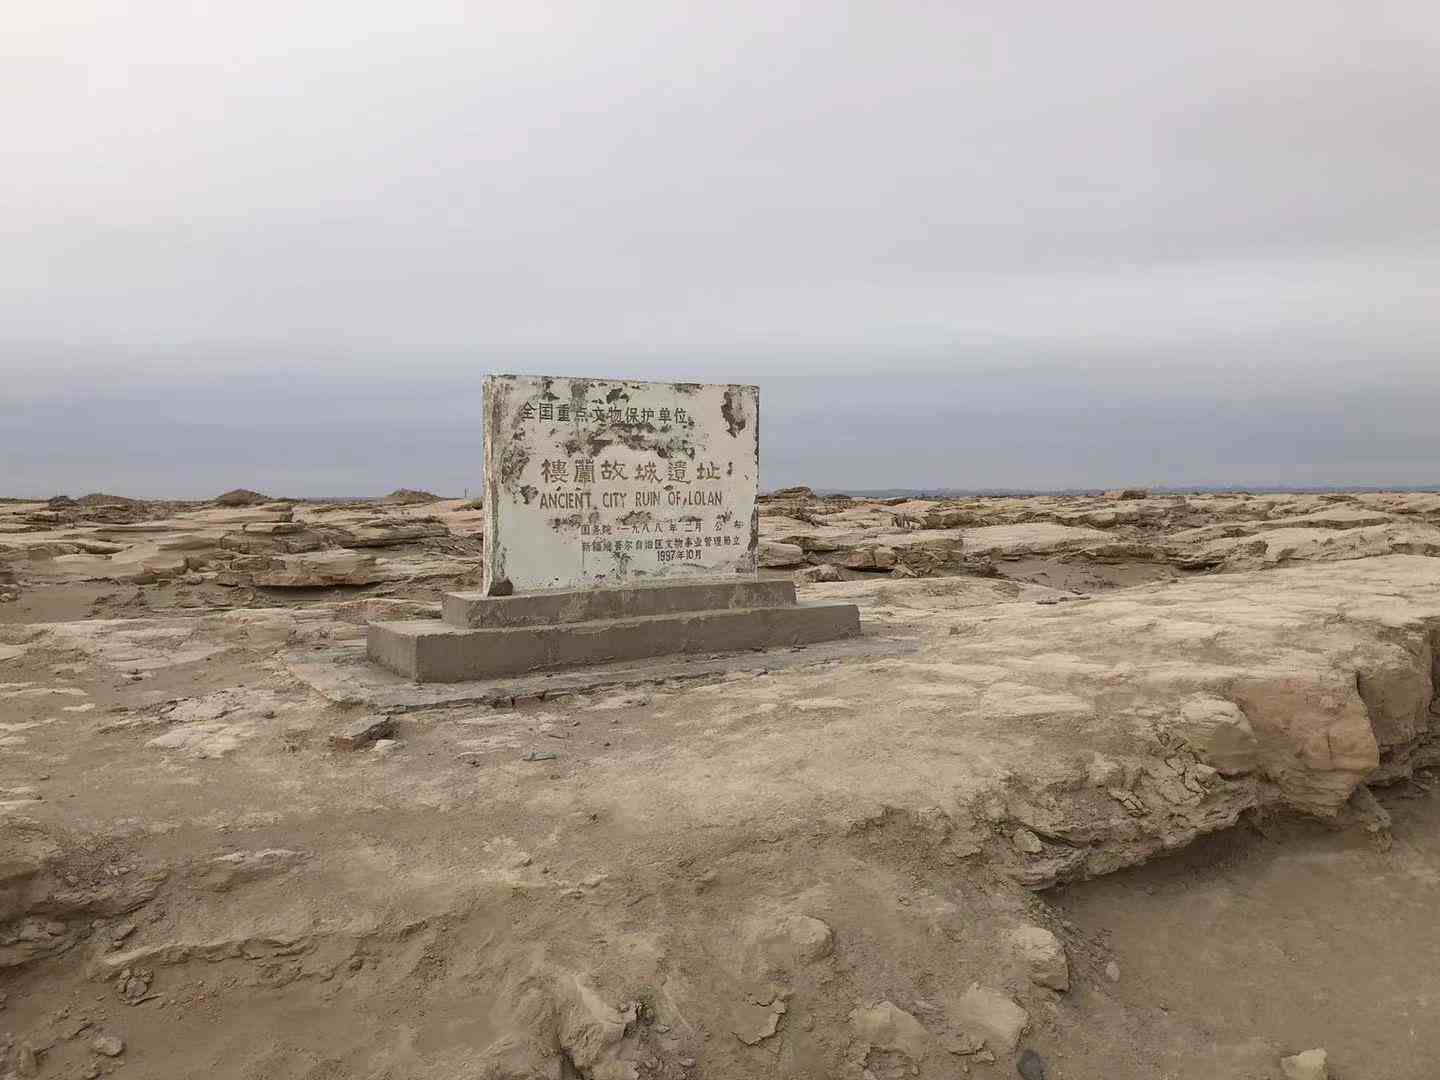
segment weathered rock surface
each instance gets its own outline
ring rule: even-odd
[[[761,542],[759,557],[761,566],[765,568],[785,568],[803,565],[805,561],[803,549],[798,545],[766,540]]]
[[[299,588],[373,584],[386,578],[379,568],[375,557],[355,551],[337,550],[272,557],[258,556],[235,560],[221,573],[220,580],[224,584],[282,588]]]
[[[87,933],[94,918],[120,915],[136,910],[154,898],[169,875],[164,868],[151,868],[143,872],[109,873],[110,864],[84,859],[84,848],[74,837],[40,827],[32,821],[10,818],[0,831],[0,940],[0,970],[19,968],[68,952]]]
[[[1426,523],[1399,522],[1342,529],[1325,526],[1264,528],[1258,525],[1256,534],[1222,538],[1190,546],[1172,546],[1172,557],[1178,565],[1243,569],[1307,562],[1351,560],[1398,553],[1434,556],[1440,553],[1440,528]]]
[[[414,524],[382,523],[371,525],[359,525],[337,530],[336,540],[347,547],[353,548],[384,547],[449,536],[449,531],[442,522],[423,522]]]
[[[801,571],[795,576],[798,583],[812,583],[835,582],[843,580],[843,576],[837,567],[827,564],[822,564]]]
[[[42,510],[47,504],[0,504],[0,581],[14,585],[97,581],[140,586],[183,579],[187,574],[214,574],[216,582],[233,587],[254,587],[261,578],[277,582],[274,587],[313,587],[334,584],[376,584],[420,578],[463,577],[477,568],[483,518],[468,504],[456,501],[326,506],[272,502],[257,493],[243,492],[205,504],[149,503],[69,503]],[[360,549],[387,548],[386,557],[367,573],[363,561],[342,565]],[[318,562],[286,564],[282,557],[300,554],[313,556]],[[270,556],[274,563],[245,562],[247,556]]]
[[[802,548],[809,562],[828,562],[858,571],[878,570],[867,552],[878,545],[896,550],[899,564],[920,575],[973,572],[979,566],[1039,558],[1118,565],[1138,563],[1172,566],[1180,571],[1263,568],[1312,561],[1335,561],[1389,554],[1440,555],[1440,502],[1434,495],[1156,495],[1136,489],[1109,493],[1104,497],[977,498],[956,500],[864,500],[821,497],[796,489],[762,499],[761,536]]]
[[[5,568],[24,590],[0,615],[0,801],[0,957],[11,992],[5,1030],[38,1049],[58,1011],[83,1001],[88,1023],[125,1038],[125,1070],[147,1075],[559,1076],[877,1078],[1010,1072],[1029,1017],[1051,1074],[1193,1080],[1244,1073],[1177,1052],[1207,1044],[1162,1004],[1131,940],[1088,937],[1023,887],[1079,880],[1167,854],[1254,811],[1296,811],[1368,833],[1354,844],[1368,854],[1386,827],[1368,787],[1438,763],[1433,728],[1440,561],[1405,555],[1257,566],[1253,571],[1193,574],[1165,561],[1175,532],[1212,530],[1179,546],[1283,534],[1299,516],[1329,533],[1435,523],[1440,501],[1421,496],[988,500],[820,500],[799,493],[761,524],[811,538],[800,574],[836,577],[802,587],[804,598],[854,598],[870,636],[903,643],[905,650],[827,664],[746,654],[716,677],[673,679],[483,707],[416,708],[405,714],[403,753],[334,753],[329,736],[376,708],[316,691],[296,673],[321,656],[357,694],[365,620],[433,615],[439,590],[472,565],[482,514],[458,501],[384,508],[368,503],[225,508],[118,506],[116,521],[81,520],[78,507],[0,506]],[[256,574],[303,552],[243,554],[219,543],[237,534],[266,542],[423,525],[433,515],[448,533],[399,541],[374,560],[375,582],[359,597],[255,591]],[[59,556],[123,563],[138,551],[183,557],[185,571],[149,582],[80,581]],[[1043,576],[1129,565],[1144,556],[1165,574],[1139,583]],[[87,1030],[73,1046],[36,1052],[39,1067],[67,1075],[91,1060]],[[1281,1046],[1308,1045],[1265,1031],[1255,1075],[1276,1071]],[[1040,921],[1063,930],[1066,945],[1011,933]],[[918,550],[935,543],[933,576],[909,578]],[[283,1049],[245,1033],[284,1031]]]
[[[1228,778],[1255,771],[1260,762],[1260,748],[1253,729],[1241,708],[1233,702],[1219,697],[1198,694],[1181,704],[1177,721],[1170,728],[1171,732],[1182,738],[1200,760]]]

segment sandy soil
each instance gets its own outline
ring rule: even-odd
[[[1440,1031],[1432,1021],[1440,990],[1440,938],[1434,931],[1434,888],[1440,877],[1440,802],[1432,791],[1406,784],[1386,791],[1382,801],[1394,820],[1392,848],[1381,852],[1370,837],[1301,820],[1268,821],[1204,839],[1172,858],[1050,894],[1049,899],[1088,936],[1115,955],[1123,977],[1108,990],[1139,1023],[1161,1029],[1183,1024],[1189,1037],[1175,1045],[1152,1039],[1156,1073],[1180,1072],[1187,1045],[1207,1038],[1235,1048],[1235,1062],[1212,1076],[1262,1076],[1280,1047],[1345,1047],[1331,1074],[1339,1078],[1432,1076],[1440,1059]],[[1116,1065],[1103,1060],[1077,1061],[1075,1075],[1104,1075]]]
[[[297,657],[358,648],[368,619],[432,615],[441,592],[474,584],[479,516],[472,505],[0,505],[0,1076],[437,1077],[1004,1077],[1041,1061],[1049,1080],[1280,1078],[1282,1057],[1322,1045],[1339,1080],[1421,1080],[1440,1057],[1427,1017],[1440,994],[1426,904],[1440,875],[1440,806],[1431,790],[1440,563],[1427,548],[1440,497],[1407,495],[988,500],[890,505],[787,495],[769,501],[762,524],[774,573],[840,578],[801,585],[804,596],[853,599],[869,633],[909,642],[907,655],[766,669],[762,656],[719,675],[483,707],[423,708],[397,716],[395,738],[365,749],[337,749],[330,738],[369,713],[321,694],[296,675]]]

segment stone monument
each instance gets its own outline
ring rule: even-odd
[[[493,375],[484,387],[485,522],[482,590],[444,596],[441,619],[373,623],[368,632],[369,658],[416,681],[460,681],[661,655],[793,646],[859,634],[858,611],[854,605],[798,603],[789,578],[758,579],[759,396],[755,386]]]

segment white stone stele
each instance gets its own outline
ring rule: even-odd
[[[491,374],[484,386],[486,501],[483,591],[490,595],[754,575],[758,564],[759,389],[755,386],[649,382]]]

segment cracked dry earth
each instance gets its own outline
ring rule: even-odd
[[[203,504],[0,505],[0,1076],[294,1078],[945,1078],[1281,1080],[1282,1058],[1322,1046],[1337,1080],[1420,1080],[1440,1073],[1440,937],[1432,927],[1440,864],[1440,803],[1431,792],[1440,563],[1423,549],[1440,501],[1431,495],[1045,499],[888,504],[784,493],[761,520],[773,573],[797,573],[805,597],[854,599],[868,633],[911,641],[912,653],[770,669],[751,653],[721,676],[397,714],[393,740],[342,750],[330,738],[371,714],[317,693],[291,670],[293,657],[360,641],[367,619],[434,614],[439,592],[473,583],[478,515],[469,504],[220,507]]]

